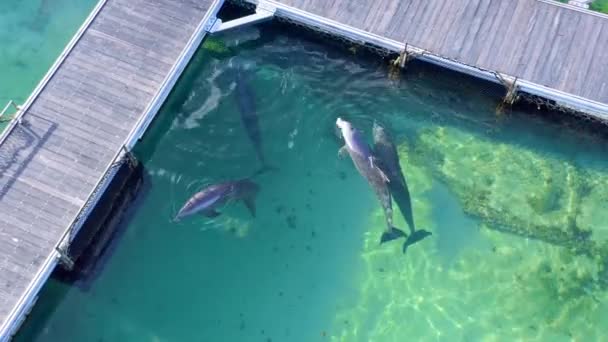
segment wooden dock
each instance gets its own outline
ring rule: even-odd
[[[355,41],[375,44],[398,51],[406,48],[413,55],[434,63],[494,81],[511,83],[515,81],[518,89],[553,100],[604,119],[608,118],[608,16],[549,0],[381,0],[369,1],[347,0],[245,0],[250,3],[276,7],[275,16],[282,17],[295,23],[349,38]]]
[[[0,342],[9,339],[35,300],[39,290],[59,260],[62,244],[68,243],[111,176],[114,167],[146,128],[199,44],[222,2],[210,0],[101,0],[55,64],[23,106],[21,120],[13,122],[0,141]]]

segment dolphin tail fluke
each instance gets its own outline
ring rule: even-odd
[[[407,236],[405,232],[395,227],[391,227],[390,231],[386,231],[382,233],[380,244],[397,239],[401,237],[405,237]]]
[[[404,254],[405,254],[409,246],[410,246],[424,239],[433,234],[430,232],[422,229],[418,229],[420,230],[417,230],[413,233],[409,235],[404,244],[402,249]]]
[[[253,197],[249,197],[251,198],[247,198],[243,199],[243,202],[250,212],[253,218],[254,217],[255,219],[256,215],[256,208],[255,201]]]

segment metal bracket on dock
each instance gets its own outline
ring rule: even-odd
[[[274,16],[276,9],[275,7],[265,4],[259,4],[256,8],[256,13],[249,15],[236,19],[225,22],[218,18],[215,18],[215,20],[210,20],[210,26],[205,28],[209,33],[217,33],[226,31],[232,29],[239,28],[244,26],[266,21],[271,20]]]
[[[513,82],[509,83],[508,84],[507,89],[507,93],[504,98],[503,101],[507,104],[511,105],[518,99],[517,90],[518,92],[517,81],[517,77]]]
[[[16,112],[13,117],[18,119],[18,123],[21,124],[21,117],[18,115],[21,110],[22,109],[20,105],[16,104],[13,100],[10,100],[3,109],[0,113],[0,122],[5,121],[9,121],[13,118],[11,118],[7,120],[3,118],[3,117],[7,111],[8,111],[11,106],[16,110]]]
[[[74,262],[71,257],[70,257],[66,247],[57,247],[56,250],[58,253],[60,262],[64,268],[68,270],[72,270],[74,266]]]
[[[513,78],[514,77],[507,77],[501,74],[502,73],[495,72],[494,75],[500,82],[506,88],[507,92],[503,99],[498,105],[495,112],[499,115],[503,115],[507,106],[512,106],[519,98],[518,91],[518,87],[517,83],[518,79],[517,77]]]
[[[122,147],[122,148],[125,157],[127,161],[128,165],[131,170],[135,169],[138,165],[139,162],[138,161],[131,151],[130,152],[124,144]]]
[[[424,52],[419,52],[412,50],[414,49],[409,48],[408,43],[405,43],[404,49],[403,49],[398,58],[393,61],[393,65],[396,66],[401,67],[399,68],[404,69],[407,63],[408,63],[415,58],[424,55]]]

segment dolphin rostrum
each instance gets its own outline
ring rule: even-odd
[[[389,180],[388,186],[392,197],[397,204],[410,229],[410,234],[406,240],[403,247],[404,254],[409,246],[432,234],[424,230],[416,230],[414,221],[410,194],[399,161],[397,150],[392,140],[383,127],[374,121],[373,130],[374,149],[373,153],[379,168],[383,170],[387,176]]]
[[[406,236],[403,231],[393,226],[392,217],[393,214],[391,196],[387,185],[388,179],[384,173],[376,164],[370,147],[364,140],[360,132],[355,129],[350,123],[338,117],[336,124],[340,129],[342,136],[345,141],[345,145],[339,150],[341,155],[347,152],[353,161],[357,170],[368,182],[374,190],[377,197],[381,203],[385,216],[387,227],[386,231],[381,236],[380,243],[382,243]]]
[[[255,198],[259,190],[259,186],[255,183],[248,179],[239,179],[241,180],[223,182],[211,185],[193,195],[183,206],[175,217],[174,222],[186,217],[198,213],[210,218],[220,215],[218,209],[229,202],[241,200],[249,210],[252,216],[256,216]]]

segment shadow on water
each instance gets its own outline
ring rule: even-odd
[[[88,245],[72,271],[67,271],[58,266],[52,274],[50,279],[40,292],[39,299],[15,337],[13,341],[31,341],[36,340],[45,332],[45,328],[70,291],[76,291],[89,292],[94,286],[96,281],[102,276],[111,259],[121,244],[129,226],[131,226],[140,207],[145,201],[151,188],[150,183],[145,172],[139,178],[139,185],[129,184],[136,193],[135,197],[128,199],[128,203],[124,205],[124,210],[109,220],[118,220],[113,228],[104,227],[90,246]],[[100,236],[104,234],[103,230],[108,231],[107,242],[99,244]]]
[[[39,294],[39,299],[31,312],[27,317],[23,324],[14,337],[12,342],[26,342],[38,340],[45,332],[45,328],[51,318],[56,314],[55,312],[71,290],[71,288],[59,282],[51,280],[43,287]]]
[[[489,242],[485,241],[479,231],[479,222],[469,216],[463,211],[458,198],[450,192],[446,185],[440,182],[434,182],[433,188],[426,194],[433,205],[434,215],[436,219],[436,224],[437,248],[441,259],[444,266],[448,267],[452,266],[459,257],[461,252],[471,248],[485,248],[487,242],[487,248],[491,248]]]
[[[74,248],[79,247],[83,250],[78,254],[79,258],[73,270],[68,271],[58,268],[53,274],[54,280],[65,282],[76,287],[85,292],[90,291],[98,278],[102,275],[110,260],[121,243],[128,227],[133,223],[135,214],[147,197],[151,187],[141,164],[130,176],[124,188],[120,190],[121,194],[107,201],[111,201],[112,205],[117,204],[111,210],[108,218],[99,218],[94,210],[89,219],[95,221],[103,221],[102,226],[92,239],[88,240],[84,239],[85,246],[79,246],[77,237],[70,248],[72,254]],[[104,197],[113,190],[108,189]],[[120,172],[116,177],[121,177]],[[98,205],[95,210],[102,206]],[[104,201],[103,196],[100,202]]]

